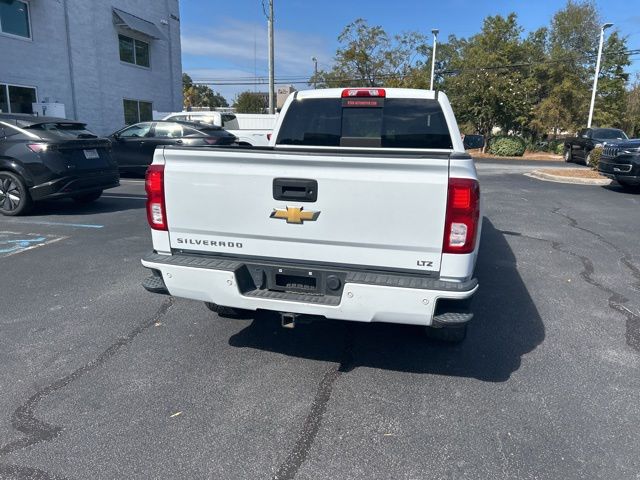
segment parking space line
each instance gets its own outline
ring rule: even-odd
[[[104,228],[104,225],[94,224],[81,224],[61,222],[39,221],[10,221],[6,223],[13,225],[36,225],[59,226],[64,226],[82,228],[88,228],[99,229]]]

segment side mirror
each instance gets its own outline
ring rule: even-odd
[[[483,135],[465,135],[463,139],[463,144],[465,149],[469,150],[470,149],[478,149],[483,148],[485,144],[485,140]]]

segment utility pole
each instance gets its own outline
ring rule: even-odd
[[[315,56],[311,58],[314,63],[314,79],[313,84],[315,90],[317,87],[317,77],[318,69],[317,71],[318,62],[316,57]]]
[[[275,114],[274,103],[274,33],[273,29],[274,17],[274,6],[273,4],[274,0],[269,0],[268,34],[269,52],[268,69],[269,67],[269,114]]]
[[[595,101],[598,79],[600,71],[600,67],[602,51],[603,47],[604,35],[604,30],[614,25],[611,23],[605,23],[601,28],[600,36],[598,53],[593,85],[592,94],[589,113],[588,119],[587,128],[591,128]]]

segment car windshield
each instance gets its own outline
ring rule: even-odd
[[[602,139],[615,139],[619,140],[628,138],[626,134],[622,130],[616,129],[601,129],[593,129],[593,138]]]
[[[58,137],[67,138],[98,138],[95,134],[86,128],[85,124],[79,123],[65,123],[57,122],[55,123],[46,123],[33,125],[30,129],[35,130],[40,130],[45,131]]]

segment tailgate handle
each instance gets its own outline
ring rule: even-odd
[[[273,196],[275,200],[282,200],[284,201],[291,200],[299,202],[315,202],[317,199],[317,195],[318,185],[316,180],[308,179],[282,178],[277,178],[273,180]]]

